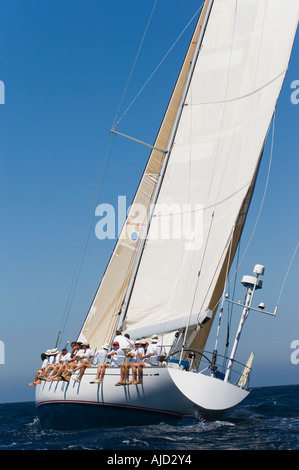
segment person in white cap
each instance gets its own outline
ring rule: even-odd
[[[145,364],[146,365],[153,364],[157,364],[157,356],[155,356],[155,353],[153,348],[151,344],[150,346],[148,339],[145,339],[141,341],[141,346],[143,350],[144,351],[140,350],[138,354],[140,358]]]
[[[59,360],[57,364],[56,363],[52,371],[46,381],[53,381],[58,380],[58,378],[65,368],[66,363],[67,364],[71,357],[71,355],[66,348],[62,348],[61,353],[59,355]]]
[[[157,345],[159,340],[158,335],[154,334],[150,339],[151,343],[150,346],[154,354],[153,355],[149,362],[155,365],[158,363],[158,357],[160,356],[161,352],[161,347]]]
[[[76,353],[79,351],[80,347],[78,343],[74,341],[71,343],[72,351],[68,357],[67,355],[67,360],[65,360],[59,361],[58,349],[55,352],[57,351],[57,357],[58,362],[55,363],[53,368],[53,364],[50,366],[48,366],[48,370],[46,374],[44,375],[48,375],[51,372],[50,376],[48,376],[47,381],[58,380],[64,379],[63,375],[62,374],[75,363],[76,357]],[[50,350],[50,356],[54,351],[54,350],[52,350]],[[46,380],[46,377],[44,377],[43,380]]]
[[[48,359],[48,363],[47,365],[41,373],[38,378],[41,380],[45,380],[48,375],[50,374],[58,363],[59,359],[59,351],[56,347],[55,349],[47,350],[46,353],[45,353]]]
[[[106,361],[106,354],[108,353],[109,349],[109,345],[110,344],[106,343],[102,345],[101,349],[95,352],[94,355],[93,359],[92,364],[93,367],[97,366],[102,363],[105,363]]]

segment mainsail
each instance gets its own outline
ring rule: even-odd
[[[165,174],[132,293],[125,321],[124,328],[134,336],[140,336],[169,331],[185,324],[196,325],[199,314],[207,309],[215,311],[217,306],[241,231],[249,204],[266,136],[286,72],[298,21],[298,0],[293,0],[283,3],[277,0],[214,0],[203,41],[185,102],[168,165]],[[182,229],[186,220],[190,222],[190,213],[193,217],[193,228],[180,236],[166,237],[157,237],[157,231],[168,225],[170,218],[180,220]],[[203,346],[206,336],[205,327],[197,333],[192,345]],[[165,211],[165,206],[174,210]]]
[[[173,144],[156,205],[129,301],[123,326],[133,337],[147,336],[152,333],[170,332],[185,325],[196,326],[200,314],[207,310],[216,310],[243,226],[253,190],[266,136],[285,75],[297,26],[299,5],[298,0],[289,0],[285,3],[278,0],[211,0],[206,2],[196,28],[178,80],[154,146],[166,150],[174,124],[194,49],[207,7],[212,7],[200,50],[178,124]],[[133,207],[113,253],[80,334],[80,339],[86,339],[95,347],[110,339],[119,319],[118,315],[130,280],[138,245],[128,237],[128,226],[142,227],[146,220],[134,217],[134,203],[149,209],[162,165],[163,153],[153,150],[135,197]],[[192,346],[203,347],[210,327],[209,323],[192,338]]]

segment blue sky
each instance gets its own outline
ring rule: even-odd
[[[95,206],[101,202],[115,204],[118,195],[125,195],[130,204],[148,157],[148,149],[118,137],[113,140],[113,151],[108,153],[102,166],[110,131],[153,5],[155,1],[136,0],[107,2],[90,0],[0,0],[1,29],[0,80],[5,84],[5,104],[0,106],[0,135],[1,169],[0,182],[1,250],[0,339],[5,345],[5,364],[0,364],[0,402],[34,400],[34,391],[28,385],[40,363],[40,354],[46,349],[54,347],[66,305],[91,206],[92,224],[84,257],[62,342],[76,337],[110,256],[114,240],[99,241],[95,235]],[[273,310],[288,266],[298,241],[298,142],[299,104],[291,104],[292,83],[299,78],[299,38],[297,34],[285,83],[277,106],[272,166],[266,198],[254,236],[241,267],[236,290],[236,300],[243,300],[244,294],[240,281],[242,274],[251,274],[255,263],[265,264],[264,289],[257,294],[256,304],[264,300],[267,310]],[[298,254],[292,265],[280,303],[277,319],[253,312],[246,322],[238,356],[238,360],[245,361],[252,350],[256,353],[252,386],[299,383],[299,366],[291,363],[291,342],[299,338],[298,286],[299,258]],[[200,2],[188,0],[158,0],[157,5],[121,110],[125,110],[200,6]],[[150,143],[155,138],[194,26],[193,22],[118,126],[119,131]],[[270,142],[266,146],[258,181],[240,248],[241,257],[251,235],[262,199],[269,165]],[[93,200],[100,173],[102,177],[94,205]],[[234,319],[238,322],[240,313],[234,310]]]

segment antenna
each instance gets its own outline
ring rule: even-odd
[[[234,302],[227,298],[224,300],[237,305],[243,307],[243,310],[238,329],[236,334],[235,339],[231,353],[224,381],[229,381],[230,376],[233,363],[238,345],[240,340],[240,336],[243,328],[244,323],[248,316],[250,310],[253,310],[269,314],[269,315],[276,316],[277,311],[277,307],[275,308],[274,313],[268,312],[264,310],[264,304],[262,303],[259,304],[259,308],[255,308],[251,307],[252,302],[255,291],[262,288],[263,282],[259,277],[264,275],[264,266],[258,264],[254,266],[253,274],[256,276],[251,276],[247,275],[243,276],[241,283],[247,288],[244,304],[240,303]]]

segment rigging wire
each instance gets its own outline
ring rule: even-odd
[[[155,1],[155,2],[152,10],[146,27],[140,44],[130,73],[119,105],[114,121],[112,128],[115,129],[125,113],[122,116],[118,122],[116,123],[117,118],[120,112],[121,107],[128,89],[136,64],[141,51],[142,46],[144,41],[155,9],[158,0]]]
[[[71,284],[69,292],[60,327],[57,339],[56,346],[58,348],[61,341],[62,335],[66,325],[73,299],[74,294],[74,290],[76,286],[78,281],[78,277],[81,269],[87,246],[87,243],[90,235],[91,229],[91,224],[90,224],[94,206],[96,199],[97,194],[99,189],[104,167],[105,161],[106,161],[110,145],[112,135],[110,134],[101,166],[100,171],[91,205],[82,240]],[[89,231],[87,230],[90,225]],[[85,241],[87,236],[87,241]]]
[[[272,164],[273,152],[274,143],[275,127],[275,112],[274,110],[272,121],[273,122],[272,129],[271,146],[269,163],[267,176],[263,195],[256,221],[254,226],[250,237],[246,247],[244,251],[240,261],[236,268],[229,285],[228,286],[231,284],[240,268],[241,265],[243,261],[251,243],[260,217],[266,196],[267,191],[270,177],[270,173]]]
[[[97,181],[96,188],[92,202],[87,222],[78,256],[68,296],[59,331],[56,343],[56,348],[60,344],[62,335],[66,325],[73,299],[75,289],[86,251],[87,245],[91,231],[91,219],[92,213],[98,192],[99,189],[105,163],[109,149],[112,134],[110,132],[108,139],[108,141],[102,163],[99,176]],[[113,127],[114,127],[127,91],[134,70],[147,32],[156,6],[158,0],[155,0],[155,2],[152,10],[136,56],[124,91],[114,119]],[[90,226],[88,236],[87,235],[89,225]],[[86,237],[87,237],[87,241],[85,243]]]
[[[220,329],[222,318],[223,308],[225,297],[225,289],[223,289],[222,299],[221,304],[221,309],[220,307],[218,326],[214,350],[217,352]],[[229,275],[229,268],[231,257],[233,242],[233,230],[231,236],[230,244],[227,261],[226,272],[225,279],[227,279]]]
[[[232,319],[234,305],[232,304],[228,304],[227,319],[227,328],[226,337],[225,348],[223,356],[223,361],[222,370],[224,371],[226,367],[226,359],[228,355],[228,351],[230,340],[230,331]],[[234,299],[235,297],[236,283],[237,277],[235,276],[232,294],[231,298]],[[238,262],[240,254],[240,240],[238,246],[237,251],[237,255],[236,264],[238,264]]]
[[[271,146],[269,162],[267,176],[263,195],[258,214],[256,221],[249,240],[244,252],[240,261],[239,262],[240,248],[240,241],[238,247],[238,257],[236,263],[236,267],[231,279],[228,283],[221,296],[217,301],[212,311],[216,308],[224,294],[225,290],[227,293],[230,286],[234,281],[234,290],[235,292],[236,280],[236,276],[238,273],[241,265],[249,248],[257,226],[261,213],[264,203],[266,195],[270,177],[270,173],[272,164],[273,152],[274,143],[275,123],[275,111],[274,111],[272,119],[273,124],[272,129]],[[229,326],[231,322],[232,312],[231,309],[230,317],[228,320],[228,335],[229,333]],[[227,338],[227,344],[226,349],[229,346],[228,341],[228,336]],[[270,127],[269,125],[268,134]]]
[[[264,191],[257,218],[249,240],[242,256],[241,260],[238,262],[233,275],[230,281],[227,285],[226,290],[228,289],[233,281],[235,282],[235,278],[239,271],[241,265],[249,248],[257,226],[265,200],[269,182],[272,163],[273,153],[274,140],[275,120],[275,111],[274,111],[272,119],[273,124],[272,129],[271,146],[268,170]],[[221,300],[222,294],[215,304],[214,308],[211,310],[214,310]],[[267,134],[268,135],[270,129],[270,125]]]
[[[202,9],[204,2],[198,9],[187,24],[175,41],[167,52],[159,63],[154,70],[150,75],[135,97],[128,106],[123,113],[118,121],[114,124],[113,129],[114,129],[118,126],[120,122],[130,109],[133,105],[139,96],[145,88],[161,66],[177,43],[183,35],[193,21]]]
[[[67,322],[67,321],[70,311],[74,297],[75,292],[79,278],[86,252],[89,239],[91,234],[92,228],[92,224],[90,224],[89,232],[87,238],[84,249],[80,264],[77,271],[77,278],[75,282],[73,287],[73,291],[69,306],[68,308],[67,315],[65,322],[65,326]],[[84,317],[86,317],[86,312],[85,310],[82,319],[81,317],[77,325],[73,330],[70,336],[72,337],[72,336],[77,330],[80,324],[82,325],[82,320],[83,322]],[[113,146],[113,143],[110,151],[110,155],[111,154]]]
[[[295,249],[292,257],[285,275],[280,292],[278,298],[276,305],[277,308],[279,303],[282,295],[282,293],[284,289],[287,278],[293,262],[297,252],[299,245],[299,240]]]

